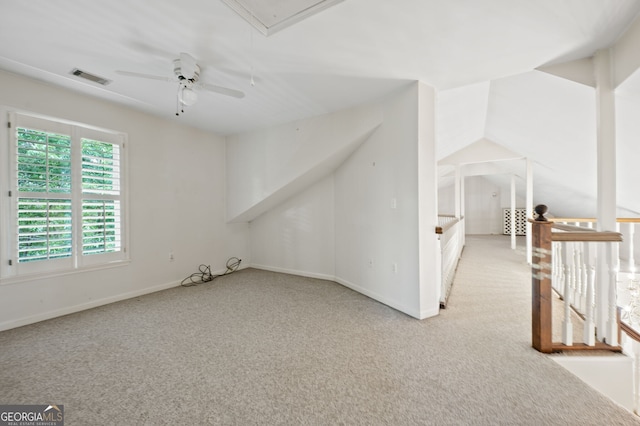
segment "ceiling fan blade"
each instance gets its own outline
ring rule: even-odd
[[[127,71],[117,70],[116,73],[121,75],[140,78],[150,79],[171,82],[175,80],[174,78],[170,77],[159,76],[141,73]]]
[[[244,92],[237,90],[209,84],[202,83],[198,85],[206,90],[217,93],[237,98],[244,98],[245,95]]]

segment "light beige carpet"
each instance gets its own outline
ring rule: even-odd
[[[530,346],[530,274],[522,254],[510,251],[508,237],[469,237],[446,310],[439,317],[418,321],[332,282],[248,269],[196,287],[181,287],[0,333],[0,404],[65,404],[66,425],[339,425],[640,425],[638,418],[604,397]]]

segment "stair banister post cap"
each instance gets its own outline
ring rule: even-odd
[[[547,206],[543,204],[538,204],[534,209],[534,210],[537,215],[535,221],[548,221],[544,216],[544,215],[548,210]]]

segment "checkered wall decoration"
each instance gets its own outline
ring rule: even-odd
[[[526,208],[515,208],[515,227],[516,235],[521,236],[526,235]],[[507,235],[511,235],[511,208],[503,208],[503,234]]]

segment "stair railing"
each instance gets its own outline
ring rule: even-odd
[[[439,224],[436,229],[440,270],[441,293],[440,300],[440,307],[445,308],[450,290],[454,279],[455,273],[464,245],[465,241],[464,218],[458,218],[454,216],[438,215]]]
[[[619,344],[619,324],[617,308],[617,244],[622,241],[622,235],[618,232],[598,231],[588,228],[551,222],[543,216],[547,209],[543,204],[535,207],[537,218],[532,221],[532,244],[533,248],[532,271],[532,346],[540,352],[549,353],[557,351],[603,349],[621,352]],[[561,342],[552,342],[552,293],[554,289],[564,301]],[[597,252],[595,244],[605,244],[607,270],[606,279],[599,283],[595,271]],[[574,342],[571,314],[575,311],[585,320],[582,341]],[[596,341],[596,322],[598,313],[604,316],[599,323],[607,324],[605,336],[601,341]],[[596,296],[606,289],[606,308],[596,309],[605,301]]]
[[[636,257],[640,257],[640,253],[636,253],[635,246],[635,239],[636,229],[640,224],[640,218],[632,218],[627,217],[616,219],[616,231],[623,235],[623,242],[619,245],[620,271],[628,273],[635,273]],[[568,225],[573,225],[582,227],[593,228],[597,220],[594,218],[557,217],[559,218],[548,218],[548,220],[557,223]]]

